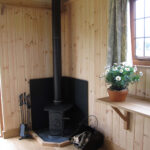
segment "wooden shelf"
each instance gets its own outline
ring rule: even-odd
[[[149,99],[147,101],[143,98],[134,96],[129,96],[125,99],[127,100],[123,102],[113,102],[109,100],[109,97],[101,98],[96,101],[106,103],[108,104],[114,107],[115,107],[125,110],[129,112],[135,113],[146,116],[146,117],[150,117],[150,101],[148,101]]]
[[[118,113],[119,116],[124,120],[125,124],[125,129],[129,129],[130,117],[130,113],[134,113],[142,115],[146,117],[149,117],[150,119],[150,103],[149,99],[147,99],[135,96],[129,96],[125,99],[127,100],[123,102],[113,102],[109,100],[109,97],[106,97],[97,99],[97,102],[100,102],[111,105],[115,112]],[[122,114],[119,109],[123,109],[125,112],[125,114]]]

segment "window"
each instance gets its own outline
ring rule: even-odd
[[[131,2],[131,33],[132,45],[133,63],[137,65],[150,65],[150,0],[130,0]]]

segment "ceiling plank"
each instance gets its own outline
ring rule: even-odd
[[[6,5],[13,5],[18,6],[31,7],[46,8],[50,9],[51,7],[51,0],[0,0],[0,3]]]

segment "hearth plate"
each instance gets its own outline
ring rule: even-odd
[[[55,147],[64,147],[71,144],[67,137],[66,138],[64,137],[53,137],[46,135],[45,138],[45,140],[42,139],[44,138],[41,138],[38,134],[33,131],[30,131],[30,135],[38,142],[42,145],[44,146]],[[44,134],[45,135],[45,134],[41,132],[40,134],[43,135]],[[48,140],[49,139],[49,142]]]
[[[69,140],[69,138],[68,137],[56,136],[52,136],[50,135],[48,130],[44,130],[42,131],[37,131],[37,133],[39,136],[40,137],[45,141],[48,142],[61,143]]]

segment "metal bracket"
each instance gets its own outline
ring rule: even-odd
[[[123,115],[121,111],[120,113],[120,110],[117,108],[112,106],[113,110],[119,115],[124,122],[124,129],[129,130],[130,124],[130,112],[125,111],[125,112]]]

